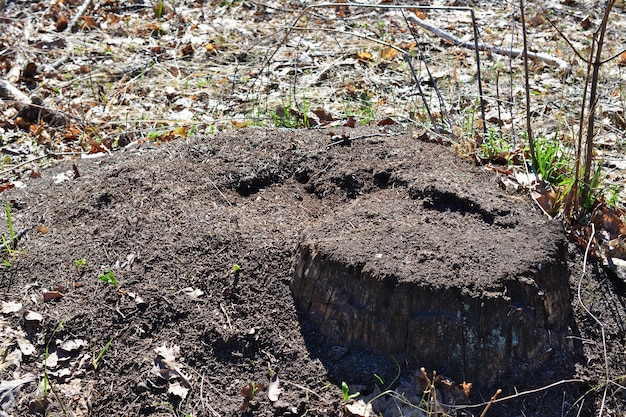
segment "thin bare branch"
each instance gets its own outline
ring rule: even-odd
[[[534,170],[536,171],[538,167],[537,157],[534,139],[531,124],[531,112],[530,93],[529,78],[528,55],[528,48],[526,28],[524,6],[525,8],[524,1],[520,0],[520,13],[523,38],[523,55],[524,73],[525,89],[526,111],[526,124],[527,136]]]
[[[465,41],[433,25],[431,25],[414,15],[408,14],[409,19],[421,27],[432,32],[436,35],[453,43],[458,46],[471,49],[475,48],[474,43]],[[552,66],[557,66],[563,72],[568,73],[571,69],[570,64],[563,60],[548,54],[527,51],[528,57],[532,59],[538,60]],[[516,58],[522,56],[524,52],[523,49],[498,47],[479,42],[478,49],[482,51],[487,51],[496,54]]]
[[[0,80],[0,97],[4,100],[13,100],[23,105],[27,105],[31,104],[31,99],[24,93],[7,80]]]
[[[73,18],[69,23],[66,29],[65,30],[66,33],[70,33],[76,25],[81,18],[83,17],[91,3],[92,0],[85,0],[81,6],[76,12],[75,16]]]
[[[568,43],[568,44],[579,59],[587,63],[590,62],[582,56],[572,43],[552,21],[546,16],[544,16],[545,20],[552,26],[566,43]]]
[[[604,64],[609,62],[617,58],[621,55],[625,53],[626,53],[626,49],[625,49],[620,52],[614,55],[609,58],[602,61],[601,60],[601,64]]]

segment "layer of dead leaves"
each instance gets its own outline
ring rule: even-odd
[[[0,191],[22,184],[21,180],[37,175],[37,165],[55,159],[102,154],[143,140],[165,142],[190,136],[196,132],[261,125],[304,127],[364,123],[412,123],[438,126],[441,143],[467,138],[479,140],[485,130],[496,129],[502,137],[517,141],[524,128],[522,61],[493,53],[482,53],[481,69],[485,117],[481,116],[474,51],[456,45],[416,24],[416,19],[466,42],[473,41],[472,20],[468,11],[432,1],[443,9],[392,8],[393,2],[384,1],[375,8],[342,4],[324,7],[296,1],[182,1],[56,0],[49,2],[9,1],[0,12],[3,36],[0,42],[0,139],[1,150]],[[531,62],[532,117],[536,134],[559,139],[570,150],[577,133],[585,68],[550,22],[554,23],[583,56],[589,53],[590,40],[602,14],[602,3],[570,1],[535,3],[528,13],[530,48],[568,62],[567,72],[538,59]],[[602,66],[596,154],[606,164],[605,184],[618,185],[620,192],[624,182],[623,132],[626,128],[624,102],[626,55],[620,50],[626,42],[626,11],[620,2],[613,13],[605,51],[616,59]],[[452,6],[471,6],[475,12],[479,42],[498,47],[520,48],[521,38],[518,12],[510,2],[457,2]],[[540,199],[550,195],[540,192]]]

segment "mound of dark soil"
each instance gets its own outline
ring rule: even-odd
[[[44,373],[50,384],[48,411],[57,415],[207,415],[343,415],[341,380],[364,384],[364,395],[376,382],[375,373],[386,382],[395,378],[396,366],[389,357],[348,344],[327,343],[314,324],[296,310],[291,291],[296,249],[303,237],[340,213],[348,223],[351,208],[388,207],[390,212],[416,197],[415,172],[452,185],[458,179],[440,176],[440,167],[471,177],[474,189],[462,191],[492,202],[495,211],[503,198],[512,198],[506,221],[559,233],[539,217],[531,201],[522,196],[494,196],[494,175],[458,160],[447,148],[414,140],[409,132],[347,130],[337,132],[351,139],[329,147],[333,139],[327,131],[245,130],[200,137],[159,146],[149,143],[133,145],[116,155],[51,167],[21,187],[2,194],[9,202],[15,230],[29,229],[1,273],[4,360],[0,362],[0,378],[8,383],[2,410],[13,416],[43,411],[36,401],[43,399]],[[583,374],[590,382],[597,378],[594,366],[574,368],[575,355],[555,350],[528,379],[510,381],[503,395]],[[560,415],[564,397],[571,410],[580,388],[567,384],[523,398],[525,404],[509,402],[493,415]],[[529,260],[514,248],[490,267],[498,269]],[[282,388],[277,401],[270,401],[268,385],[270,374],[277,374]],[[570,323],[569,336],[581,337],[585,324],[597,334],[596,325],[582,320]],[[400,246],[392,233],[386,242],[383,218],[376,245]],[[486,229],[466,228],[463,233],[478,243]],[[446,226],[428,236],[429,241],[447,240]],[[613,338],[624,332],[621,327],[610,328]],[[454,212],[443,207],[439,212],[442,219]],[[473,262],[472,257],[455,259],[456,263]],[[471,400],[482,402],[480,388]],[[435,261],[432,274],[440,273],[440,265]],[[403,261],[391,258],[394,269]],[[619,293],[611,291],[613,304]]]

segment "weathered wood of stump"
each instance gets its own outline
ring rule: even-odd
[[[298,249],[292,291],[297,304],[331,344],[349,345],[354,344],[380,352],[417,368],[423,366],[456,379],[492,386],[511,373],[523,373],[542,363],[552,350],[567,348],[568,320],[571,313],[566,262],[566,243],[559,228],[525,207],[519,207],[519,201],[496,190],[491,202],[463,190],[463,179],[457,178],[454,183],[461,186],[440,185],[413,186],[401,204],[389,205],[385,197],[386,190],[361,198],[352,206],[306,231]],[[476,187],[469,178],[467,188]]]

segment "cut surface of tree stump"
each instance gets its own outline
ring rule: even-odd
[[[484,386],[492,386],[512,374],[522,374],[537,368],[555,351],[568,348],[568,321],[571,314],[565,239],[557,226],[531,211],[522,224],[519,216],[521,197],[507,195],[496,185],[456,167],[438,166],[434,156],[429,172],[415,173],[407,185],[406,198],[398,199],[399,190],[388,188],[368,195],[308,228],[298,247],[292,291],[297,304],[308,320],[312,321],[330,344],[364,347],[386,355],[417,369],[423,366],[456,379],[477,382]]]

